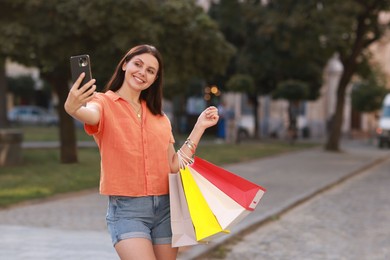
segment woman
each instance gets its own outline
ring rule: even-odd
[[[177,248],[171,248],[171,241],[170,214],[168,188],[168,172],[179,172],[179,167],[186,163],[194,154],[201,137],[206,129],[216,124],[219,118],[217,108],[211,106],[202,112],[188,138],[181,148],[176,152],[174,148],[174,140],[169,119],[162,113],[162,92],[163,66],[161,56],[155,47],[148,45],[140,45],[129,50],[119,63],[112,77],[106,86],[103,93],[95,93],[96,87],[94,78],[81,87],[80,85],[85,75],[81,74],[70,90],[64,108],[73,117],[85,123],[85,129],[87,133],[93,136],[99,148],[101,159],[100,193],[109,196],[109,201],[106,219],[108,228],[116,251],[121,259],[175,259],[177,255]]]

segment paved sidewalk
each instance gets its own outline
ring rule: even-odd
[[[250,234],[243,236],[233,244],[225,245],[219,252],[224,252],[224,259],[235,260],[262,260],[266,259],[289,260],[293,259],[306,260],[342,259],[347,260],[390,260],[390,198],[389,194],[390,178],[390,156],[386,161],[368,169],[338,185],[337,185],[287,212],[275,221],[271,221],[256,229],[252,229]]]
[[[106,198],[97,194],[97,190],[69,195],[40,203],[24,205],[0,211],[0,259],[14,260],[25,259],[37,260],[52,259],[82,260],[118,259],[110,241],[105,225]],[[289,208],[310,197],[329,186],[383,161],[390,156],[390,150],[381,150],[366,141],[350,141],[342,143],[343,153],[330,153],[318,148],[261,159],[239,164],[225,165],[225,168],[265,187],[267,191],[257,209],[242,222],[234,228],[229,236],[222,237],[218,240],[208,245],[202,245],[184,249],[180,251],[179,259],[193,259],[207,252],[227,239]]]

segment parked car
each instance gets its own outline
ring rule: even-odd
[[[390,146],[390,94],[387,94],[383,102],[383,104],[380,118],[378,127],[376,131],[377,133],[378,142],[378,146],[381,148],[385,146],[386,144],[389,148]]]
[[[12,124],[31,125],[43,125],[47,126],[58,125],[59,121],[58,115],[50,112],[42,107],[29,105],[25,105],[21,106],[16,106],[8,112],[8,119]]]

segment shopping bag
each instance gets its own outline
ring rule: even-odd
[[[195,157],[193,163],[188,165],[187,167],[194,170],[204,177],[220,190],[231,198],[244,208],[250,211],[253,211],[259,203],[262,197],[266,191],[266,189],[260,186],[228,171],[209,162],[198,157]]]
[[[223,229],[229,229],[236,224],[245,218],[248,214],[252,212],[239,204],[234,200],[226,194],[219,189],[214,185],[195,170],[189,167],[191,173],[207,203]]]
[[[187,203],[184,193],[180,174],[169,174],[169,186],[170,208],[171,218],[172,240],[172,247],[190,246],[198,244],[196,239],[195,232],[192,222]]]
[[[205,242],[210,241],[218,236],[222,234],[227,234],[230,232],[222,228],[215,216],[208,205],[200,190],[190,172],[188,166],[183,169],[180,169],[180,172],[185,195],[191,218],[195,229],[196,239],[199,241]]]

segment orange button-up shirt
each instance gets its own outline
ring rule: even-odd
[[[100,150],[101,160],[100,193],[106,195],[137,196],[160,195],[168,194],[168,176],[170,169],[168,158],[168,148],[170,143],[174,143],[171,125],[167,116],[153,115],[147,107],[145,102],[142,100],[142,120],[138,119],[133,107],[118,95],[110,90],[105,93],[96,93],[94,98],[91,102],[97,104],[100,110],[101,117],[98,125],[85,125],[85,131],[89,134],[93,136]]]

